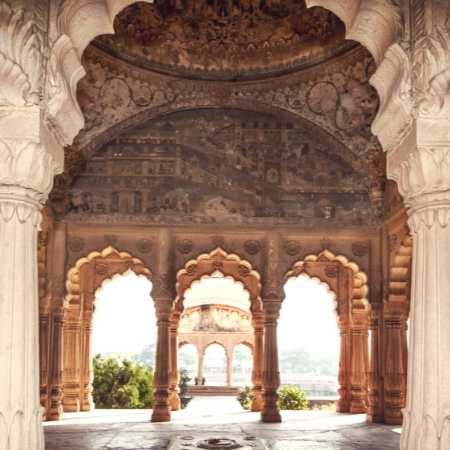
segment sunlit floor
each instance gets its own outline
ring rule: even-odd
[[[46,450],[120,450],[118,449],[161,450],[166,449],[170,439],[177,435],[200,434],[215,437],[225,437],[252,435],[265,440],[269,449],[274,450],[388,450],[399,449],[399,430],[390,426],[366,424],[364,415],[346,415],[320,411],[282,412],[283,422],[279,424],[262,424],[259,420],[259,414],[244,411],[233,397],[196,397],[186,410],[173,413],[172,423],[155,424],[149,423],[150,410],[97,410],[88,413],[66,414],[64,420],[45,424]]]

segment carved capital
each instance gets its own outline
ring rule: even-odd
[[[45,35],[45,30],[41,29],[32,12],[16,6],[11,6],[4,0],[0,5],[0,106],[16,106],[20,107],[39,104],[41,91],[41,82],[43,70],[43,59]]]

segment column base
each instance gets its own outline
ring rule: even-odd
[[[179,396],[177,392],[176,391],[172,391],[170,395],[170,407],[172,411],[177,411],[181,409],[181,401]]]
[[[155,423],[160,422],[170,422],[171,420],[171,415],[167,408],[163,408],[159,409],[160,408],[155,408],[152,413],[151,422]]]
[[[263,409],[263,403],[264,405],[263,397],[261,389],[253,389],[253,397],[251,405],[251,411],[254,412],[261,412]]]
[[[265,423],[281,423],[282,421],[281,415],[279,411],[275,411],[273,412],[262,412],[261,417],[262,422]]]

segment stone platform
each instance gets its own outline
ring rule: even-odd
[[[235,400],[229,397],[203,397],[194,399],[186,410],[173,413],[172,423],[150,423],[151,410],[131,411],[99,410],[88,413],[68,414],[62,422],[45,423],[46,450],[166,450],[173,439],[181,436],[218,437],[244,438],[254,436],[263,441],[269,450],[398,450],[400,431],[397,427],[366,424],[364,415],[351,415],[322,411],[282,412],[283,424],[262,424],[258,413],[243,411]],[[191,446],[186,449],[193,450]]]

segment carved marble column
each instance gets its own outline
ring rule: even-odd
[[[179,376],[178,361],[178,327],[180,318],[180,314],[173,312],[170,325],[170,347],[171,363],[170,386],[170,402],[171,410],[174,411],[180,410],[181,404],[179,395],[178,390]]]
[[[373,305],[369,326],[369,335],[370,343],[369,347],[370,353],[369,357],[370,361],[368,380],[368,406],[367,417],[368,421],[375,423],[383,423],[384,420],[381,403],[381,389],[380,356],[380,313],[377,305]]]
[[[0,448],[8,450],[43,450],[43,437],[41,425],[41,411],[39,395],[39,325],[37,255],[37,234],[41,219],[41,208],[51,187],[57,164],[49,149],[51,145],[40,126],[40,108],[30,108],[2,110],[0,101],[0,278],[1,293],[0,300]]]
[[[258,412],[262,411],[263,403],[263,391],[262,387],[263,365],[264,325],[264,318],[263,313],[254,313],[253,316],[254,338],[253,359],[252,381],[253,385],[252,392],[253,398],[251,407],[251,411]]]
[[[277,329],[277,323],[279,315],[280,305],[280,301],[266,301],[264,304],[265,315],[264,324],[264,359],[263,382],[263,395],[264,399],[262,413],[262,421],[270,423],[281,422],[281,417],[278,405],[278,391],[280,384],[280,378],[278,354]]]
[[[170,421],[170,401],[169,403],[171,381],[170,354],[171,347],[170,342],[170,320],[172,305],[170,299],[154,299],[157,313],[157,338],[156,359],[154,379],[155,389],[155,399],[151,421],[154,422],[166,422]]]

